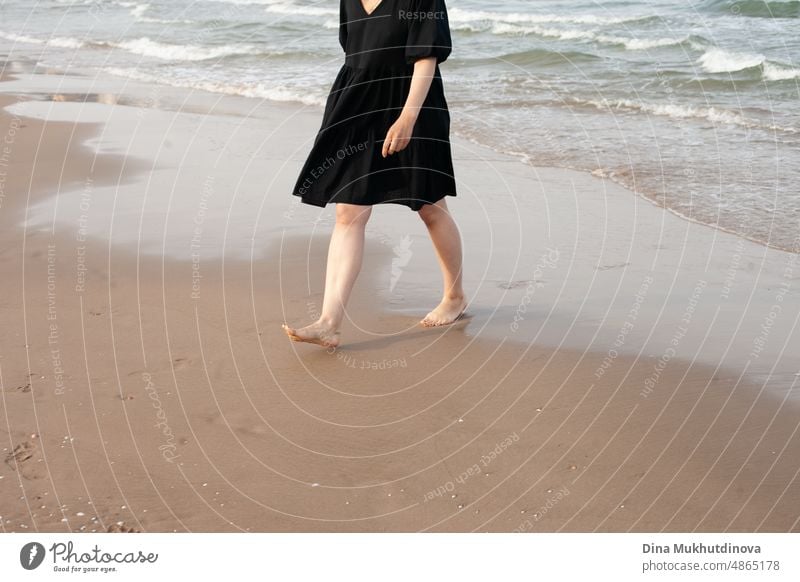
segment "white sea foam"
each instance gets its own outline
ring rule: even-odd
[[[184,45],[168,44],[152,40],[146,36],[141,38],[115,43],[108,43],[108,46],[122,49],[135,54],[168,61],[200,61],[236,55],[262,54],[266,51],[261,47],[245,44],[214,46]]]
[[[75,48],[75,49],[83,47],[86,43],[82,40],[73,38],[65,37],[54,37],[47,40],[46,43],[49,46],[57,47],[62,48]]]
[[[700,45],[694,42],[690,41],[688,37],[678,38],[661,38],[651,39],[618,37],[614,36],[601,35],[597,37],[598,41],[609,44],[616,44],[624,46],[628,50],[647,50],[655,48],[674,46],[679,46],[689,41],[692,48],[698,49]]]
[[[698,62],[705,71],[711,73],[732,73],[760,66],[762,79],[766,81],[775,81],[790,80],[800,78],[800,70],[790,65],[768,60],[764,55],[756,54],[737,53],[718,48],[713,48],[707,50],[700,58]]]
[[[192,24],[196,21],[185,19],[166,19],[150,16],[146,16],[145,13],[150,10],[152,4],[126,1],[119,1],[115,3],[122,7],[131,9],[130,13],[134,18],[138,22],[158,24]]]
[[[203,46],[187,44],[181,45],[158,42],[146,37],[119,42],[85,41],[80,39],[64,37],[55,37],[44,39],[7,32],[0,32],[0,37],[10,41],[64,48],[79,48],[88,47],[121,49],[131,53],[167,61],[200,61],[237,55],[280,55],[285,53],[279,50],[251,44],[242,44],[215,46]]]
[[[131,8],[130,14],[136,19],[142,18],[144,13],[149,10],[151,4],[147,3],[135,3],[128,2],[120,4],[124,6]]]
[[[297,14],[311,16],[321,16],[338,15],[340,10],[326,7],[299,5],[288,3],[269,4],[266,9],[266,11],[271,13],[297,15]]]
[[[800,69],[790,67],[790,66],[776,64],[767,61],[763,64],[762,75],[765,80],[773,81],[790,80],[800,78]]]
[[[326,96],[316,95],[307,91],[296,91],[280,86],[271,86],[261,83],[234,85],[227,83],[198,79],[190,80],[149,74],[136,69],[129,69],[113,67],[109,67],[102,69],[113,75],[150,83],[166,84],[170,86],[254,98],[283,102],[297,102],[313,106],[325,106]]]
[[[652,17],[649,15],[633,15],[625,17],[618,17],[591,15],[581,15],[569,16],[553,14],[540,14],[505,12],[466,10],[455,7],[448,10],[449,22],[456,24],[483,21],[520,24],[557,23],[587,24],[598,25],[624,23]]]
[[[451,30],[457,31],[476,32],[482,32],[487,30],[490,26],[483,24],[479,23],[465,22],[460,23],[451,23]]]
[[[195,20],[181,19],[164,19],[153,17],[142,16],[142,17],[137,18],[137,21],[146,23],[163,24],[194,24],[197,22]]]
[[[697,61],[706,72],[715,73],[735,72],[761,65],[765,60],[765,56],[758,54],[749,54],[732,52],[721,48],[715,47],[707,50]]]
[[[20,42],[32,44],[46,44],[45,40],[35,38],[25,35],[20,35],[13,33],[4,32],[0,32],[0,38],[2,38],[16,42]]]
[[[702,107],[671,103],[650,103],[626,99],[609,100],[605,99],[599,100],[593,100],[573,99],[576,103],[593,106],[599,109],[613,112],[615,110],[627,110],[680,119],[694,118],[707,120],[715,124],[726,124],[752,128],[756,128],[789,133],[799,133],[797,128],[766,124],[754,119],[746,117],[736,112],[714,107]]]
[[[215,2],[227,4],[240,5],[245,6],[260,5],[281,4],[285,4],[287,0],[212,0]]]
[[[22,35],[6,32],[0,32],[0,37],[10,41],[49,46],[61,48],[82,48],[86,43],[80,39],[65,37],[53,37],[45,39],[36,38],[26,35]]]
[[[493,34],[504,35],[519,35],[536,34],[534,35],[550,38],[556,38],[560,40],[591,40],[595,39],[597,35],[591,31],[585,30],[549,28],[538,26],[522,26],[515,24],[500,22],[493,25],[491,30]]]
[[[526,35],[530,34],[547,38],[554,38],[560,40],[586,40],[603,44],[623,46],[626,50],[645,50],[662,47],[678,46],[689,41],[693,49],[701,49],[703,45],[689,40],[688,36],[680,38],[630,38],[612,35],[600,34],[592,30],[545,27],[536,25],[526,26],[502,22],[494,24],[491,28],[491,33],[499,35]],[[462,27],[471,27],[472,25],[467,24]]]

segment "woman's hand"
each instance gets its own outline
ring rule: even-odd
[[[409,145],[412,135],[414,126],[416,122],[416,116],[403,112],[395,123],[389,129],[385,138],[382,150],[382,155],[385,159],[388,156],[403,150]]]
[[[425,101],[435,74],[437,60],[435,56],[418,59],[415,63],[408,96],[403,109],[398,119],[389,129],[381,152],[384,158],[406,148],[409,144],[412,137],[413,129],[420,111]]]

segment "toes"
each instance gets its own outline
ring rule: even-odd
[[[454,322],[459,319],[459,316],[448,318],[443,317],[439,316],[433,316],[429,315],[420,322],[427,327],[436,327],[441,326],[448,325]]]
[[[282,327],[290,340],[295,341],[304,341],[304,338],[299,335],[298,330],[287,325],[283,324]]]
[[[428,315],[422,320],[422,324],[426,327],[435,327],[441,324],[441,320],[437,318],[435,318],[430,315]]]
[[[309,326],[298,330],[291,327],[285,324],[281,326],[292,341],[299,342],[304,342],[316,344],[326,347],[337,347],[339,344],[338,332],[329,332],[321,330],[313,326]]]

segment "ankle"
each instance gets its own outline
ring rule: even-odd
[[[463,291],[452,291],[445,294],[443,298],[444,301],[453,302],[463,302],[465,299],[465,295]]]
[[[317,324],[328,330],[332,333],[336,333],[338,331],[339,323],[337,320],[331,317],[322,316],[317,320]]]

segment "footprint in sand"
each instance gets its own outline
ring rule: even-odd
[[[181,357],[174,359],[172,363],[174,370],[181,370],[186,368],[190,366],[191,360],[187,358]]]
[[[497,284],[497,287],[508,290],[521,288],[526,287],[534,281],[528,280],[516,280],[514,281],[502,281]]]
[[[217,412],[207,414],[203,417],[206,422],[212,425],[244,435],[255,436],[262,436],[270,433],[271,429],[254,415],[247,415],[231,413],[223,415]]]
[[[629,261],[624,263],[620,263],[605,265],[598,265],[595,270],[600,270],[602,271],[615,269],[619,268],[623,268],[629,265],[630,265]]]
[[[27,441],[24,441],[15,447],[13,451],[7,455],[5,461],[11,468],[16,470],[17,464],[22,463],[30,459],[33,455],[36,449],[36,446]]]
[[[9,392],[30,393],[32,390],[32,386],[29,379],[39,374],[35,373],[31,373],[27,375],[27,379],[17,386],[10,390],[8,390]]]
[[[11,469],[20,473],[25,479],[32,480],[39,479],[44,477],[44,471],[39,467],[38,450],[36,445],[28,441],[24,441],[16,446],[11,453],[6,455],[5,462]]]

